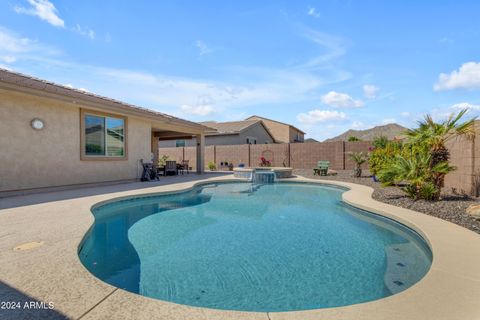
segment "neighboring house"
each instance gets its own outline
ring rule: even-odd
[[[245,120],[261,120],[267,128],[272,135],[276,143],[289,143],[304,142],[304,137],[305,133],[299,129],[289,124],[284,123],[274,120],[254,115]]]
[[[200,143],[197,147],[197,163],[193,164],[200,173],[204,167],[204,134],[210,129],[202,125],[104,97],[66,87],[0,68],[0,195],[15,191],[38,188],[138,179],[141,173],[140,159],[150,162],[153,156],[158,157],[158,140],[164,137],[197,137]]]
[[[269,144],[275,142],[271,134],[264,124],[262,120],[244,120],[246,121],[223,122],[201,122],[200,124],[213,129],[211,132],[206,132],[205,141],[205,145],[228,145],[251,144]],[[173,147],[196,146],[196,139],[177,139],[175,140],[170,140],[160,141],[159,147]]]

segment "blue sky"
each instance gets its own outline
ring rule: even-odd
[[[478,25],[479,1],[178,1],[103,1],[7,0],[0,3],[0,67],[6,68],[196,121],[216,120],[221,121],[240,120],[255,114],[290,123],[306,131],[308,137],[322,140],[352,128],[362,129],[390,122],[411,126],[422,114],[430,112],[439,120],[460,107],[469,107],[471,117],[480,113],[480,29]]]

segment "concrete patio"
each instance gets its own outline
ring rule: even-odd
[[[448,222],[412,211],[377,202],[371,198],[372,188],[349,183],[330,181],[322,182],[350,188],[343,195],[344,201],[353,205],[400,221],[420,233],[431,246],[434,258],[430,271],[420,282],[403,292],[380,300],[345,307],[280,313],[224,311],[186,306],[148,298],[113,287],[96,278],[83,267],[78,256],[78,246],[94,220],[89,208],[96,203],[116,198],[152,193],[171,192],[191,188],[198,182],[234,180],[232,176],[223,174],[191,175],[168,177],[157,182],[143,183],[139,182],[77,189],[5,198],[0,198],[0,302],[21,302],[22,308],[15,310],[0,309],[0,319],[210,319],[400,319],[474,319],[480,316],[480,273],[480,236]],[[23,302],[46,302],[45,309],[26,309]],[[321,180],[311,180],[298,177],[290,181],[322,183]],[[25,250],[13,250],[24,244]],[[47,309],[50,301],[54,309]]]

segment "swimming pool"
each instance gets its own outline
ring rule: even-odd
[[[292,311],[349,305],[379,299],[404,290],[419,281],[429,270],[432,257],[428,247],[419,235],[399,223],[346,205],[341,200],[342,189],[325,185],[287,182],[259,185],[238,182],[207,184],[182,193],[119,200],[93,208],[95,223],[83,241],[79,253],[82,262],[88,270],[104,281],[120,288],[149,297],[182,304],[220,309],[251,311]]]

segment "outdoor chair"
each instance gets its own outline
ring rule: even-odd
[[[173,173],[173,175],[177,175],[178,173],[178,171],[176,161],[166,161],[165,168],[165,175],[169,175],[169,173]]]
[[[182,160],[182,162],[180,168],[182,174],[186,173],[189,174],[189,160]]]
[[[321,160],[317,162],[317,167],[313,168],[313,175],[326,176],[327,176],[330,162],[325,160]]]

